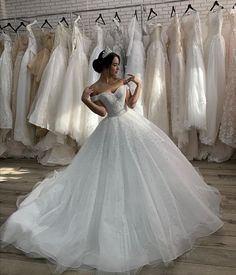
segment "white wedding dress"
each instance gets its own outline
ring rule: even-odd
[[[93,102],[100,100],[106,107],[108,114],[100,123],[68,167],[37,184],[31,193],[24,199],[20,198],[18,202],[19,207],[0,228],[0,238],[3,245],[11,244],[33,256],[45,257],[57,265],[57,271],[61,272],[66,269],[93,268],[103,272],[115,272],[129,274],[129,271],[137,269],[149,263],[169,262],[191,249],[196,238],[208,235],[222,227],[223,223],[218,217],[219,213],[220,195],[216,189],[207,185],[201,177],[165,133],[149,121],[125,105],[126,86],[122,86],[113,93],[104,92],[91,98]]]
[[[177,144],[180,149],[187,145],[189,141],[188,132],[185,128],[184,121],[185,117],[186,105],[185,80],[185,68],[184,51],[182,39],[182,35],[180,21],[177,15],[173,18],[167,32],[169,40],[169,52],[170,71],[171,83],[170,87],[171,95],[171,129],[172,135]]]
[[[203,57],[203,47],[201,26],[199,14],[197,12],[181,18],[182,19],[182,25],[184,33],[184,44],[186,52],[185,82],[186,102],[185,127],[187,129],[193,128],[202,129],[206,129],[206,75]]]
[[[10,36],[2,32],[1,39],[4,43],[4,49],[0,57],[0,157],[7,149],[6,141],[7,139],[7,135],[12,128],[13,124],[13,121],[11,107],[11,102],[12,80],[12,60],[11,55],[12,45]]]
[[[4,50],[1,56],[0,57],[0,129],[11,129],[12,127],[12,121],[11,100],[12,78],[12,63],[11,54],[12,46],[11,39],[8,34],[3,33],[1,36],[4,42]]]
[[[162,37],[162,26],[159,24],[157,24],[154,29],[151,33],[151,41],[147,51],[147,55],[145,77],[145,93],[144,98],[145,112],[145,116],[152,122],[163,130],[167,134],[169,134],[169,120],[167,93],[167,81],[168,77],[166,73],[167,71],[168,61],[165,44]]]
[[[236,149],[236,76],[236,19],[236,10],[231,8],[230,13],[230,20],[231,30],[229,40],[228,58],[229,62],[227,80],[226,85],[225,98],[223,107],[223,111],[221,123],[220,127],[219,138],[222,142]]]
[[[29,122],[42,128],[48,129],[53,132],[55,131],[55,124],[58,106],[58,102],[61,98],[63,82],[65,75],[68,61],[69,49],[69,42],[70,36],[67,29],[66,29],[61,22],[57,27],[55,34],[54,47],[53,53],[51,54],[50,59],[42,75],[41,81],[36,95],[32,104],[31,109],[29,115]]]
[[[72,52],[70,56],[67,69],[64,78],[62,85],[62,92],[60,97],[58,100],[57,110],[55,120],[55,132],[64,135],[68,135],[78,142],[78,144],[82,144],[81,140],[84,134],[83,131],[83,124],[87,122],[84,120],[83,103],[81,99],[83,91],[87,84],[88,72],[88,59],[86,54],[89,50],[91,42],[86,36],[82,34],[79,28],[78,22],[76,20],[74,23],[72,37]]]
[[[206,75],[206,118],[207,126],[205,130],[201,131],[200,138],[201,142],[208,145],[213,145],[215,142],[218,135],[223,109],[223,104],[225,92],[225,42],[222,33],[222,27],[223,21],[222,8],[220,10],[214,13],[208,13],[208,35],[205,44]]]
[[[88,73],[88,86],[92,85],[94,83],[99,79],[100,75],[99,73],[95,72],[92,65],[94,60],[98,58],[99,54],[104,50],[104,34],[103,30],[100,26],[96,24],[93,28],[96,34],[96,45],[93,50],[90,56],[89,62]]]
[[[31,101],[30,103],[31,93],[31,75],[27,67],[30,62],[37,53],[37,42],[31,27],[32,24],[26,26],[28,33],[28,46],[26,50],[22,59],[20,69],[18,83],[17,91],[16,108],[16,115],[14,133],[14,140],[18,141],[31,148],[35,145],[35,130],[33,126],[29,123],[27,117],[29,112]]]
[[[134,16],[131,21],[128,28],[129,42],[129,43],[126,55],[127,57],[127,64],[125,69],[126,75],[131,74],[136,75],[142,81],[142,85],[144,88],[144,82],[145,60],[145,51],[144,46],[142,40],[142,32],[137,20],[135,16]],[[136,111],[142,115],[144,115],[143,104],[144,106],[143,99],[144,95],[143,94],[143,89],[141,89],[141,95],[138,100],[134,109]],[[130,83],[129,85],[132,93],[134,92],[135,88],[136,87],[134,83]]]

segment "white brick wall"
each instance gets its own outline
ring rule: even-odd
[[[191,3],[194,8],[198,10],[203,19],[215,1],[203,0],[182,1],[171,3],[165,3],[170,1],[160,0],[82,0],[4,0],[0,0],[0,18],[13,17],[35,16],[41,25],[47,17],[50,23],[55,26],[60,19],[64,16],[70,24],[77,16],[68,14],[73,11],[107,7],[126,6],[136,4],[154,3],[146,6],[146,13],[143,13],[144,23],[145,23],[151,7],[159,15],[153,19],[153,22],[159,22],[167,25],[170,19],[171,8],[174,4],[176,10],[180,15],[184,13],[188,4]],[[85,31],[90,35],[90,28],[94,23],[95,20],[101,12],[108,28],[117,10],[123,24],[127,24],[130,20],[137,8],[139,20],[140,20],[140,7],[134,8],[129,8],[83,13],[81,13],[83,23],[85,27]],[[223,5],[226,8],[231,8],[235,2],[235,0],[219,0],[219,3]],[[42,14],[54,13],[55,12],[62,12],[62,15],[53,16],[37,17],[37,15]],[[13,20],[11,21],[0,21],[0,25],[4,25],[8,22],[12,22],[13,26],[18,26],[20,21]],[[30,18],[29,21],[33,21],[34,18]]]

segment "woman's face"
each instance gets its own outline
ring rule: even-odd
[[[114,77],[116,77],[117,74],[119,70],[119,62],[120,64],[118,57],[114,57],[114,58],[110,67],[110,75]]]

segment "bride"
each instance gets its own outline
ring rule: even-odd
[[[30,256],[46,258],[55,264],[55,271],[61,273],[67,269],[95,268],[100,275],[108,272],[122,274],[133,274],[146,264],[168,263],[192,248],[196,238],[209,235],[222,227],[223,223],[219,217],[220,194],[215,188],[208,186],[166,134],[142,116],[132,110],[140,94],[141,83],[136,77],[131,75],[126,79],[117,79],[120,57],[106,48],[93,63],[94,70],[101,74],[99,81],[84,90],[82,100],[91,110],[104,118],[82,147],[69,166],[40,182],[34,188],[22,201],[18,200],[18,208],[0,228],[0,238],[3,246],[10,244],[22,250]],[[137,84],[134,93],[129,92],[128,82]]]

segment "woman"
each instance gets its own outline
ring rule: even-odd
[[[108,115],[101,122],[69,166],[64,170],[45,180],[36,187],[21,203],[18,210],[10,217],[1,229],[1,238],[4,244],[12,244],[24,251],[33,255],[46,257],[57,265],[56,270],[60,272],[70,268],[74,269],[83,268],[95,268],[103,273],[110,272],[116,272],[120,274],[129,274],[136,271],[144,265],[161,262],[168,263],[191,248],[196,238],[208,235],[219,229],[224,223],[218,218],[219,212],[220,195],[217,190],[207,185],[180,151],[164,133],[153,124],[132,110],[139,96],[141,83],[134,75],[125,80],[116,77],[119,67],[119,57],[106,48],[93,63],[94,69],[101,74],[100,79],[90,87],[85,89],[81,99],[93,111],[102,116]],[[131,81],[136,84],[136,88],[132,96],[126,84]]]

